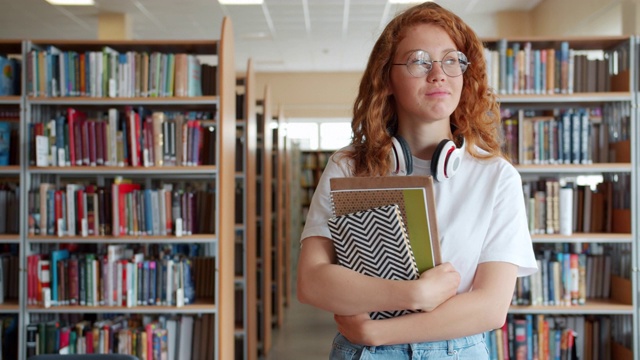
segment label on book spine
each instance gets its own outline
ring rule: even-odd
[[[88,235],[88,219],[84,218],[82,219],[81,220],[81,236],[83,237],[87,237]]]
[[[182,224],[182,220],[181,218],[177,218],[175,221],[175,226],[176,228],[175,233],[176,237],[182,237],[183,233]]]
[[[44,306],[46,308],[50,308],[52,304],[51,297],[51,292],[50,288],[47,287],[42,289],[42,294]]]
[[[573,226],[573,188],[569,186],[560,189],[559,195],[559,210],[560,234],[565,235],[571,235]]]

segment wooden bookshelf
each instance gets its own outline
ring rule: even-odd
[[[23,98],[20,90],[12,86],[9,92],[0,95],[0,120],[3,124],[3,143],[10,142],[8,164],[0,166],[0,174],[4,188],[3,193],[2,214],[3,232],[0,236],[0,244],[3,248],[2,254],[6,261],[2,261],[2,270],[5,277],[0,285],[3,289],[3,300],[0,304],[0,314],[7,325],[6,329],[14,328],[14,333],[2,332],[2,342],[14,341],[19,344],[22,339],[22,329],[24,325],[24,319],[21,308],[22,302],[20,283],[20,275],[23,264],[23,257],[24,247],[22,243],[22,239],[25,220],[20,214],[26,205],[22,198],[22,186],[24,179],[24,175],[21,170],[21,162],[23,158],[20,146],[22,139],[22,132],[21,115],[23,111]],[[0,43],[0,55],[6,59],[16,59],[22,65],[23,41],[15,39],[2,39]],[[13,74],[22,86],[22,68]],[[3,61],[3,72],[0,76],[4,79],[6,75],[5,62]],[[23,349],[16,349],[17,356],[23,356]],[[5,134],[4,123],[8,125],[10,133]]]
[[[323,150],[302,150],[300,158],[300,181],[301,209],[303,225],[316,187],[328,160],[333,151]]]
[[[4,303],[0,304],[0,313],[14,313],[18,314],[20,311],[20,304],[18,299],[12,299],[8,300],[5,300]]]
[[[236,267],[242,269],[242,273],[237,275],[237,282],[242,293],[242,304],[235,303],[243,307],[241,311],[236,310],[236,314],[242,314],[242,321],[236,321],[236,339],[238,346],[236,350],[236,358],[248,360],[258,359],[257,336],[257,280],[256,263],[257,239],[256,188],[257,184],[256,175],[256,157],[257,135],[256,112],[255,77],[252,58],[247,61],[247,70],[243,77],[238,78],[237,86],[242,95],[237,98],[244,102],[236,105],[242,107],[243,116],[238,118],[236,123],[238,134],[243,139],[241,151],[235,154],[241,162],[241,170],[236,175],[236,179],[241,183],[243,198],[242,205],[242,223],[237,225],[237,230],[242,232],[242,254],[236,254],[236,262],[242,262]]]
[[[286,302],[287,282],[288,271],[286,267],[287,236],[288,230],[286,220],[288,216],[286,211],[287,195],[286,166],[286,134],[283,110],[280,109],[277,116],[272,119],[273,129],[273,160],[274,172],[273,176],[274,196],[274,222],[275,236],[273,240],[273,269],[274,295],[273,318],[275,327],[282,327],[284,320],[284,314]]]
[[[259,326],[258,333],[258,343],[260,356],[266,356],[272,348],[272,326],[273,318],[272,314],[273,300],[272,296],[273,290],[273,257],[272,253],[273,235],[273,204],[274,200],[273,189],[273,136],[270,126],[270,121],[272,117],[272,109],[269,84],[264,87],[263,98],[256,101],[262,109],[258,111],[258,128],[257,132],[259,159],[260,164],[257,169],[260,196],[259,200],[260,217],[258,221],[260,227],[258,257],[257,261],[258,285],[259,290],[258,297],[258,322]]]
[[[585,305],[565,306],[512,306],[511,313],[516,314],[542,314],[565,315],[633,315],[634,311],[633,305],[629,304],[624,304],[614,301],[606,299],[594,299],[587,301]]]
[[[605,318],[612,320],[611,333],[606,333],[615,349],[612,353],[613,358],[630,359],[630,355],[639,351],[639,318],[636,295],[638,286],[634,268],[635,260],[639,238],[637,228],[637,202],[623,200],[637,197],[637,159],[629,155],[638,153],[638,126],[636,66],[638,47],[635,37],[621,36],[592,37],[485,39],[488,48],[496,51],[495,55],[518,44],[520,52],[529,50],[532,57],[539,55],[541,60],[550,48],[559,54],[562,46],[570,50],[567,56],[576,55],[570,71],[555,77],[533,77],[535,66],[531,67],[531,80],[520,81],[522,77],[498,67],[499,77],[491,77],[490,82],[501,103],[502,111],[511,110],[511,114],[503,116],[503,121],[516,125],[512,128],[504,127],[507,145],[515,141],[515,147],[507,147],[509,156],[522,177],[526,203],[530,204],[527,196],[542,192],[546,194],[544,212],[555,212],[556,197],[541,185],[548,180],[576,185],[581,177],[600,178],[615,183],[612,197],[606,197],[604,211],[609,212],[605,231],[588,232],[582,228],[574,228],[571,235],[558,234],[555,217],[546,218],[546,233],[542,234],[540,226],[532,230],[532,239],[538,257],[559,262],[560,257],[569,253],[585,253],[589,256],[608,256],[612,265],[610,270],[591,270],[593,277],[609,274],[610,278],[587,283],[587,287],[604,287],[607,282],[611,292],[603,291],[604,297],[596,290],[587,294],[584,305],[560,306],[545,306],[537,303],[551,292],[525,298],[525,304],[532,304],[534,296],[538,296],[534,305],[512,305],[509,316],[524,317],[529,315],[551,317]],[[581,114],[580,120],[585,127],[563,139],[561,134],[569,128],[561,128],[559,124],[576,117],[562,117],[567,114]],[[567,153],[556,155],[565,148],[559,148],[564,139],[570,139],[570,144],[589,144],[579,151],[580,162],[576,163],[576,153],[570,153],[571,164],[567,164]],[[578,56],[583,56],[585,50],[600,52],[607,61],[582,58],[578,66]],[[523,125],[528,121],[532,122],[537,136],[533,144],[526,138],[529,134]],[[535,161],[530,163],[530,144],[537,150]],[[519,278],[517,292],[528,279]],[[514,303],[522,304],[519,294],[514,294]],[[588,275],[586,269],[584,275],[574,272],[575,280]],[[556,72],[563,68],[557,59],[554,65]],[[557,136],[540,130],[557,130]],[[564,282],[556,291],[566,292]],[[609,69],[617,68],[618,74],[609,74]],[[585,338],[584,329],[578,329],[579,336]],[[562,270],[561,279],[567,279],[566,271]],[[555,87],[543,86],[553,80]],[[527,89],[522,88],[523,84],[532,84]],[[589,207],[582,214],[593,211]],[[535,211],[541,210],[536,202]],[[496,71],[491,64],[489,71]],[[622,218],[622,224],[614,224]],[[504,64],[511,64],[507,58]],[[516,134],[507,132],[514,129]],[[519,69],[515,66],[507,69]]]
[[[200,112],[214,114],[211,118],[204,120],[213,134],[215,143],[213,165],[195,166],[152,166],[148,167],[90,166],[57,166],[37,167],[32,165],[28,156],[22,157],[20,166],[0,169],[4,175],[20,175],[22,201],[20,208],[22,233],[18,236],[20,246],[20,268],[27,269],[26,260],[31,253],[43,253],[63,243],[103,250],[108,245],[141,246],[146,249],[160,245],[195,247],[201,251],[196,255],[211,260],[208,288],[191,303],[183,306],[53,306],[48,308],[27,303],[27,271],[22,272],[20,303],[16,306],[9,302],[0,306],[0,311],[13,312],[14,306],[26,323],[20,323],[19,342],[20,360],[27,359],[26,348],[27,326],[32,316],[39,318],[64,314],[75,315],[138,314],[152,317],[173,315],[194,317],[197,328],[207,332],[208,343],[202,345],[202,352],[194,353],[194,358],[233,359],[235,355],[234,291],[236,284],[234,273],[234,245],[232,240],[236,231],[234,215],[236,174],[235,167],[235,143],[236,125],[234,38],[231,19],[223,18],[219,40],[94,41],[90,40],[40,40],[22,41],[15,44],[24,59],[23,84],[29,84],[29,73],[26,69],[31,49],[46,49],[51,46],[63,52],[70,51],[81,53],[92,51],[101,52],[106,46],[118,52],[183,53],[216,59],[215,71],[203,78],[215,95],[184,97],[89,97],[83,96],[55,97],[31,96],[28,85],[24,86],[22,96],[0,98],[0,106],[25,106],[21,123],[22,154],[31,153],[28,134],[30,124],[46,119],[49,114],[58,113],[70,107],[96,113],[112,108],[122,111],[126,106],[144,107],[162,112]],[[102,186],[120,177],[136,181],[144,187],[173,182],[177,184],[196,183],[215,192],[212,211],[208,221],[216,231],[181,236],[172,235],[84,236],[41,236],[28,233],[27,219],[30,210],[25,203],[30,191],[37,189],[40,183],[48,182],[57,187],[68,182],[89,183]],[[0,236],[0,241],[14,242],[12,238]],[[6,50],[6,42],[0,41],[0,50]]]
[[[283,273],[283,298],[284,306],[287,307],[292,304],[293,298],[293,258],[297,253],[294,256],[292,243],[293,223],[293,204],[294,192],[293,188],[294,184],[293,179],[294,165],[291,139],[287,136],[289,132],[285,132],[283,143],[284,148],[283,153],[283,196],[283,211],[284,231],[283,238],[284,242],[283,247],[283,259],[282,263]],[[282,107],[278,116],[281,123],[286,127],[287,123]]]

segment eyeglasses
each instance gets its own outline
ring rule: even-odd
[[[453,50],[445,54],[441,60],[431,60],[430,56],[426,51],[418,50],[411,54],[406,63],[394,63],[391,65],[405,65],[410,74],[415,77],[425,77],[430,72],[433,67],[433,63],[438,62],[440,63],[444,73],[450,77],[457,77],[463,74],[466,70],[470,62],[468,62],[466,55],[459,51]]]

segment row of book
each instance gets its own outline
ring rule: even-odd
[[[611,78],[623,69],[611,67],[611,62],[615,62],[620,54],[614,52],[592,51],[587,52],[571,49],[568,42],[561,42],[559,48],[533,48],[531,42],[515,42],[511,43],[503,39],[498,41],[496,50],[486,48],[484,52],[490,86],[499,94],[570,94],[580,92],[606,92],[611,90]]]
[[[577,110],[569,110],[559,115],[543,115],[530,111],[523,114],[519,112],[512,115],[507,109],[506,113],[508,117],[503,120],[503,128],[505,136],[505,151],[513,163],[526,165],[535,164],[589,164],[593,162],[593,128],[597,123],[590,121],[588,109],[581,109]],[[522,129],[522,134],[520,137],[520,129]],[[518,128],[521,122],[522,127]]]
[[[142,107],[135,108],[127,106],[122,114],[117,108],[110,108],[107,113],[91,119],[87,113],[73,108],[68,108],[66,112],[55,115],[48,120],[31,123],[29,127],[30,164],[41,167],[54,166],[130,166],[134,167],[215,165],[216,139],[215,126],[210,113],[187,112],[187,113],[151,111]]]
[[[300,201],[303,206],[309,206],[314,193],[314,188],[312,187],[307,187],[300,190]]]
[[[102,51],[62,51],[54,46],[47,46],[43,49],[35,48],[29,51],[26,62],[27,84],[27,92],[29,96],[40,97],[61,97],[74,96],[97,97],[191,97],[207,95],[215,95],[216,66],[202,63],[197,55],[182,53],[140,52],[133,51],[121,52],[106,46]]]
[[[18,183],[5,182],[7,183],[0,183],[0,234],[19,234],[19,212],[15,210],[18,209],[20,204],[20,188]]]
[[[20,268],[19,257],[16,251],[11,252],[7,252],[0,254],[0,304],[4,304],[6,300],[15,300],[19,299],[19,280],[18,276]]]
[[[316,169],[305,168],[301,170],[300,175],[300,185],[303,187],[313,187],[317,184],[318,170]]]
[[[66,249],[55,250],[48,254],[32,254],[27,257],[27,304],[35,306],[81,306],[94,307],[99,306],[122,307],[151,306],[181,306],[193,304],[196,298],[212,300],[214,294],[213,281],[205,275],[207,271],[215,272],[215,258],[203,257],[166,256],[160,259],[146,257],[143,253],[135,253],[121,245],[109,245],[106,254],[70,252]],[[197,271],[204,276],[198,278],[193,274]]]
[[[198,315],[145,317],[116,315],[93,321],[85,320],[70,322],[59,320],[51,320],[29,323],[27,327],[26,353],[28,357],[40,354],[106,354],[113,353],[133,355],[142,360],[164,359],[168,360],[215,359],[215,341],[211,340],[215,337],[215,320],[212,314]]]
[[[302,163],[302,168],[305,169],[319,169],[317,168],[323,169],[326,165],[332,153],[320,151],[313,151],[311,152],[304,152],[301,157]]]
[[[620,344],[621,333],[631,331],[632,317],[598,316],[569,316],[533,315],[516,315],[510,314],[502,327],[489,332],[485,338],[491,360],[575,360],[616,359],[616,344],[624,348],[625,344]]]
[[[572,108],[560,110],[547,111],[518,109],[514,110],[507,108],[501,110],[503,122],[504,141],[504,150],[513,163],[526,165],[535,164],[590,164],[596,162],[604,163],[609,162],[621,162],[622,157],[628,159],[629,155],[612,153],[611,145],[618,142],[629,140],[630,118],[630,109],[628,104],[615,104],[602,107],[586,108]]]
[[[18,359],[18,346],[14,345],[18,343],[19,330],[20,331],[18,315],[2,314],[0,317],[0,360],[9,360]]]
[[[205,184],[193,184],[194,188],[179,189],[169,182],[160,188],[145,189],[138,183],[115,182],[110,185],[100,186],[91,184],[71,183],[58,187],[50,183],[42,183],[28,194],[29,222],[29,235],[77,236],[83,237],[92,236],[161,236],[172,235],[177,236],[199,234],[215,234],[214,214],[215,210],[215,193]]]
[[[21,94],[21,63],[20,59],[0,54],[0,96],[16,96]]]
[[[512,305],[555,306],[568,306],[585,305],[588,299],[608,299],[611,293],[612,259],[610,255],[606,254],[593,255],[584,253],[546,253],[543,255],[539,255],[537,261],[539,271],[531,276],[518,278],[512,301]]]
[[[576,185],[559,178],[543,178],[545,179],[523,181],[523,189],[530,232],[534,234],[560,234],[569,235],[576,232],[583,233],[603,233],[620,232],[614,222],[614,213],[619,209],[624,209],[625,205],[619,199],[629,193],[623,183],[606,180],[594,185]],[[616,221],[623,222],[624,210],[620,212]]]
[[[18,149],[18,134],[17,123],[15,123],[4,121],[0,121],[0,166],[14,165],[18,165],[17,159]]]
[[[0,166],[14,165],[19,165],[20,163],[19,151],[20,145],[19,133],[20,115],[19,110],[14,110],[8,108],[4,109],[0,109]]]

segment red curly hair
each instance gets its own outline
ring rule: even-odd
[[[353,137],[351,142],[352,150],[345,155],[354,160],[354,176],[387,175],[390,167],[391,135],[388,130],[397,128],[397,113],[393,95],[388,95],[388,91],[392,61],[398,45],[405,35],[405,30],[419,24],[434,24],[443,28],[449,35],[459,51],[466,55],[471,64],[463,75],[463,87],[459,105],[450,117],[451,124],[455,127],[453,137],[464,136],[467,152],[478,158],[485,158],[503,156],[501,149],[499,106],[496,97],[488,85],[483,45],[475,33],[461,18],[433,2],[425,2],[408,9],[397,16],[386,26],[373,48],[359,87],[359,92],[354,104],[352,125]],[[475,146],[487,151],[489,155],[482,155],[477,152]]]

